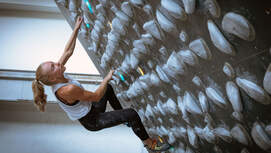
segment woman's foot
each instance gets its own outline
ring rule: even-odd
[[[154,152],[158,152],[165,151],[169,150],[171,146],[166,142],[162,140],[157,141],[156,139],[152,139],[150,138],[144,141],[145,147],[146,147],[148,151]]]

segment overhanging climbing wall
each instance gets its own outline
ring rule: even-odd
[[[271,60],[271,6],[269,0],[254,1],[250,0],[132,0],[84,0],[80,1],[70,0],[56,0],[57,5],[69,23],[73,27],[77,16],[82,15],[84,19],[79,35],[79,39],[99,71],[103,76],[111,69],[115,69],[116,73],[112,82],[118,97],[125,104],[129,103],[136,109],[151,136],[161,136],[175,146],[170,152],[188,152],[245,153],[249,152],[256,153],[271,151],[271,68],[269,64]]]

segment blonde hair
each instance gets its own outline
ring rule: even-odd
[[[44,85],[48,85],[49,86],[54,84],[54,83],[49,81],[48,76],[47,74],[42,73],[42,64],[40,64],[36,71],[36,78],[32,83],[32,88],[34,101],[34,105],[38,108],[39,111],[44,112],[45,112],[45,106],[47,102],[47,96],[44,91]]]

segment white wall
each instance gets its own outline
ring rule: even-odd
[[[53,13],[25,12],[27,11],[6,11],[0,10],[0,69],[10,69],[31,70],[35,70],[40,63],[47,60],[56,61],[59,59],[72,32],[72,30],[62,15]],[[67,72],[78,73],[99,74],[97,70],[90,59],[78,40],[75,49],[74,54],[68,62],[66,66]]]
[[[82,127],[78,121],[73,122],[69,120],[63,111],[59,108],[57,104],[48,104],[47,106],[46,113],[39,113],[34,107],[32,103],[24,102],[0,102],[0,152],[3,153],[141,153],[143,149],[140,139],[136,137],[131,128],[126,127],[125,124],[95,132],[88,131]]]
[[[140,140],[133,134],[131,129],[124,126],[119,126],[111,128],[96,132],[90,132],[85,130],[82,126],[78,125],[60,125],[40,124],[6,123],[0,122],[0,147],[2,153],[141,153],[142,151]]]

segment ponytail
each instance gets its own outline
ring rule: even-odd
[[[44,92],[44,87],[42,83],[39,83],[41,82],[35,79],[32,83],[32,88],[34,100],[34,104],[38,109],[39,111],[44,112],[45,110],[45,106],[47,102],[47,96]]]

